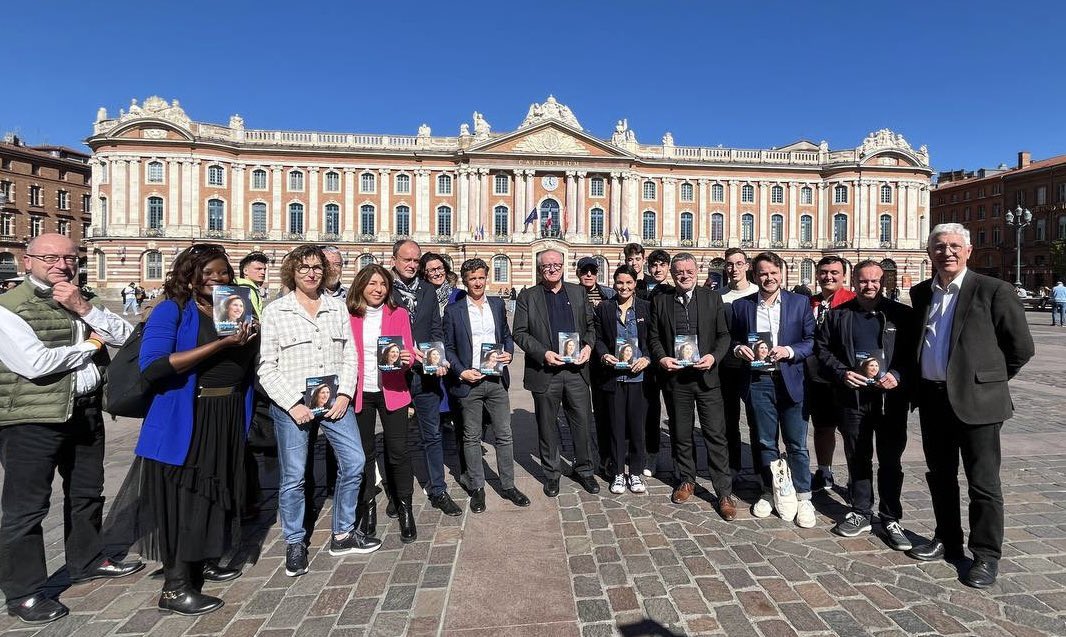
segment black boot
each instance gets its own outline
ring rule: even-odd
[[[221,608],[224,604],[221,599],[201,594],[195,586],[198,581],[202,586],[203,563],[176,562],[170,566],[164,566],[164,576],[165,580],[162,593],[158,602],[158,606],[161,611],[190,616],[202,615]]]
[[[207,581],[218,582],[225,582],[235,579],[241,575],[242,571],[239,569],[226,568],[221,566],[218,560],[209,560],[204,562],[202,571],[203,579]]]
[[[376,535],[377,516],[375,499],[367,503],[361,503],[357,505],[356,514],[356,528],[361,534],[372,537]]]
[[[396,508],[398,516],[398,520],[401,531],[401,542],[406,544],[413,542],[417,539],[417,531],[414,518],[411,497],[409,496],[398,499]]]

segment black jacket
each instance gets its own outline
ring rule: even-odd
[[[547,351],[554,351],[556,344],[556,335],[551,333],[544,285],[533,285],[519,293],[516,304],[512,332],[514,341],[525,353],[523,387],[532,392],[543,392],[547,390],[550,381],[556,372],[563,369],[576,369],[572,364],[555,368],[544,365],[544,357]],[[575,331],[581,336],[581,347],[594,345],[595,340],[594,321],[591,304],[584,288],[579,284],[563,282],[564,289],[569,298],[574,320]],[[580,373],[586,383],[591,383],[587,363],[580,366]]]
[[[419,343],[434,341],[443,342],[444,338],[443,326],[435,289],[431,284],[422,280],[419,285],[416,297],[416,310],[412,315],[411,329],[416,348]],[[404,307],[401,294],[394,285],[392,293],[392,298],[399,306]],[[422,369],[422,363],[417,363],[411,368],[421,375]]]
[[[620,370],[602,363],[602,357],[607,354],[615,355],[616,340],[618,336],[618,302],[614,299],[601,301],[595,310],[595,325],[596,339],[593,356],[593,364],[599,369],[594,376],[599,389],[613,393],[618,383],[618,376],[630,375],[629,370]],[[643,299],[634,298],[634,308],[636,316],[639,348],[645,357],[651,358],[649,347],[648,334],[651,312],[651,305]],[[650,383],[655,371],[655,363],[654,359],[644,371],[644,383]]]
[[[718,371],[721,362],[729,351],[731,339],[726,316],[725,305],[719,293],[703,286],[696,286],[693,292],[693,300],[696,304],[697,330],[697,341],[700,357],[712,353],[716,363],[708,370],[685,369],[666,373],[658,363],[661,358],[674,356],[675,322],[674,312],[675,294],[656,294],[652,303],[652,313],[649,331],[649,347],[653,364],[660,373],[660,386],[669,390],[676,382],[687,382],[695,376],[702,390],[721,386]]]

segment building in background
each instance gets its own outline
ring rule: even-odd
[[[885,262],[889,287],[906,286],[928,275],[924,251],[931,172],[927,148],[913,149],[903,137],[886,129],[870,134],[859,146],[836,150],[806,141],[768,150],[678,146],[668,131],[657,145],[641,144],[626,120],[618,121],[609,140],[587,133],[569,108],[552,97],[532,105],[515,131],[499,133],[477,111],[455,136],[437,136],[423,123],[415,135],[352,134],[248,129],[237,114],[225,125],[194,122],[177,102],[153,97],[111,116],[101,107],[88,142],[92,150],[92,198],[97,211],[90,239],[90,280],[101,288],[118,289],[133,279],[157,286],[174,256],[194,241],[222,242],[235,260],[254,249],[278,259],[301,241],[338,244],[346,260],[345,277],[369,262],[390,262],[392,241],[407,236],[442,254],[454,265],[476,255],[491,263],[490,287],[500,289],[533,284],[535,256],[549,246],[563,251],[571,272],[578,258],[592,255],[601,261],[600,276],[604,281],[622,260],[621,249],[628,241],[695,253],[703,269],[718,274],[725,247],[778,251],[787,264],[788,286],[814,280],[814,263],[825,254],[838,254],[851,262],[871,257]]]
[[[16,276],[22,269],[22,256],[29,241],[42,233],[57,232],[69,236],[85,252],[83,240],[91,224],[91,174],[88,154],[60,146],[29,146],[13,135],[7,135],[0,143],[0,281]]]
[[[1021,151],[1014,167],[1000,166],[994,169],[940,172],[932,197],[931,217],[933,223],[956,222],[963,224],[970,230],[974,251],[969,264],[975,271],[1013,282],[1019,278],[1027,289],[1036,290],[1044,286],[1051,286],[1064,275],[1062,263],[1055,268],[1053,257],[1055,243],[1066,240],[1066,154],[1033,162],[1029,152]],[[1005,214],[1020,207],[1032,211],[1032,220],[1022,233],[1021,274],[1016,274],[1016,231],[1005,224]]]

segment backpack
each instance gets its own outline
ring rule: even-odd
[[[103,392],[103,410],[115,416],[142,418],[146,416],[153,394],[149,383],[144,379],[139,362],[140,351],[145,323],[143,322],[136,325],[128,339],[114,355],[106,371],[106,381]]]

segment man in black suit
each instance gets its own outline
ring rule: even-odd
[[[1034,345],[1023,309],[1011,284],[967,270],[966,263],[972,251],[969,231],[960,224],[948,223],[934,227],[928,241],[928,253],[936,271],[934,278],[912,287],[911,295],[921,337],[917,350],[919,375],[918,403],[928,481],[936,523],[935,536],[929,543],[912,549],[907,554],[918,560],[955,559],[963,558],[958,471],[960,453],[969,485],[969,547],[973,555],[973,564],[961,581],[977,589],[991,586],[996,580],[1004,530],[1003,500],[999,476],[1001,459],[1000,430],[1013,411],[1008,382],[1034,354]]]
[[[560,439],[557,421],[560,404],[564,409],[574,443],[573,478],[589,493],[599,493],[599,487],[594,477],[590,431],[592,419],[588,363],[595,338],[592,308],[584,288],[576,284],[563,282],[563,254],[556,250],[546,250],[537,256],[537,265],[541,279],[540,284],[524,289],[518,296],[513,324],[513,341],[525,351],[524,387],[532,393],[539,435],[540,458],[545,475],[544,493],[549,497],[556,497],[559,491],[560,459]],[[572,363],[567,363],[558,351],[558,335],[564,332],[579,334],[580,347]]]
[[[669,425],[675,464],[680,474],[680,481],[672,496],[672,501],[677,504],[687,502],[694,492],[696,475],[696,459],[693,437],[695,420],[694,405],[699,414],[702,433],[707,451],[709,469],[718,500],[718,511],[727,522],[736,518],[736,503],[733,497],[722,399],[717,365],[729,350],[730,338],[724,304],[719,293],[704,286],[697,286],[698,268],[694,255],[685,252],[674,255],[670,267],[675,286],[672,293],[657,295],[652,302],[652,317],[649,332],[649,347],[652,359],[661,369],[662,386],[670,420]],[[676,336],[695,336],[699,359],[691,366],[682,366],[675,348]]]

